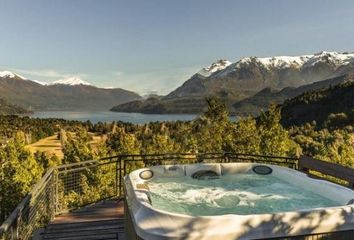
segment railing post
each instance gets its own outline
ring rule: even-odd
[[[119,160],[119,179],[118,177],[119,181],[119,197],[123,196],[122,195],[122,158],[120,155]]]
[[[54,169],[53,173],[54,175],[54,186],[55,190],[54,205],[54,215],[56,215],[59,211],[59,188],[58,169]]]
[[[50,221],[54,220],[55,214],[55,206],[56,200],[55,202],[56,192],[56,187],[55,174],[55,170],[53,170],[51,180],[50,198],[49,200],[51,202],[48,204],[50,204],[49,208],[50,214]]]
[[[225,152],[223,153],[223,157],[224,163],[230,162],[229,161],[228,156],[226,155],[229,155]]]
[[[116,161],[115,164],[115,194],[117,197],[119,192],[118,189],[118,170],[119,172],[118,165],[118,161]]]
[[[298,161],[298,170],[307,174],[309,173],[309,169],[304,166],[303,163],[303,158],[305,158],[305,156],[300,156],[299,160]]]

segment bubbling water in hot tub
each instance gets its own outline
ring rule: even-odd
[[[148,184],[150,191],[151,204],[155,208],[166,211],[194,216],[207,216],[231,214],[245,215],[252,214],[260,214],[303,210],[324,207],[331,207],[340,205],[339,203],[289,183],[272,175],[260,175],[249,173],[220,176],[218,179],[200,180],[188,177],[166,178],[158,178],[151,180]]]

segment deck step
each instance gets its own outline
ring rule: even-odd
[[[56,239],[66,237],[78,237],[83,236],[81,237],[99,236],[104,235],[113,234],[117,235],[120,232],[124,232],[124,227],[118,228],[119,227],[115,228],[102,229],[90,230],[85,230],[79,229],[75,232],[57,232],[46,234],[45,235],[43,238],[44,239]]]
[[[124,215],[123,201],[114,201],[110,200],[108,201],[104,201],[94,204],[89,205],[75,211],[65,214],[56,217],[53,222],[46,227],[42,235],[42,240],[121,240],[126,240],[123,215]]]
[[[85,223],[75,225],[73,226],[70,224],[66,224],[62,226],[51,225],[51,226],[46,228],[46,233],[51,234],[49,233],[69,232],[73,231],[74,230],[82,230],[80,231],[91,230],[109,229],[122,228],[120,227],[124,226],[124,222],[111,223],[103,222],[103,221],[99,224],[83,224]]]
[[[88,235],[74,236],[60,236],[53,238],[44,238],[46,237],[42,238],[45,239],[66,240],[107,240],[112,239],[117,240],[119,236],[118,237],[118,233],[114,233],[110,234],[106,234],[102,235],[103,234],[95,235],[97,234],[86,236]]]

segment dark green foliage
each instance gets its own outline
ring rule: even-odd
[[[300,145],[302,149],[302,153],[305,155],[312,156],[316,158],[345,165],[345,166],[354,167],[354,156],[353,133],[353,128],[350,126],[341,129],[337,129],[331,130],[324,128],[317,131],[315,123],[308,123],[300,127],[296,126],[291,127],[290,132],[291,137],[296,143]]]
[[[86,123],[88,122],[83,123],[78,121],[69,121],[61,119],[47,119],[31,118],[26,116],[22,117],[20,116],[13,115],[9,116],[0,116],[0,141],[5,142],[9,139],[12,138],[17,131],[23,131],[27,136],[27,144],[35,142],[42,138],[47,137],[53,135],[57,132],[62,128],[66,128],[68,130],[73,130],[78,127],[83,127],[88,129],[92,124]]]
[[[300,125],[311,122],[315,120],[317,124],[317,128],[340,128],[349,124],[354,124],[354,111],[353,113],[354,105],[354,81],[348,81],[348,82],[324,89],[314,91],[310,91],[292,99],[285,101],[285,102],[282,108],[282,122],[285,126]]]
[[[39,180],[43,173],[43,165],[32,156],[29,151],[25,150],[25,134],[22,132],[17,132],[13,138],[8,141],[6,145],[0,147],[0,222],[11,213],[11,212],[20,201],[30,190],[33,184],[34,184]]]
[[[211,97],[206,99],[207,109],[200,117],[190,122],[174,122],[152,123],[141,126],[131,127],[127,128],[123,125],[120,126],[119,131],[108,135],[107,146],[112,153],[137,154],[175,152],[216,152],[231,151],[247,153],[277,155],[283,156],[288,155],[294,156],[297,152],[297,145],[288,137],[288,133],[280,124],[280,109],[275,107],[268,112],[264,113],[257,123],[254,119],[248,118],[242,119],[236,122],[231,122],[229,116],[226,105],[217,98]]]
[[[298,87],[287,87],[281,90],[276,89],[268,87],[262,90],[256,94],[252,96],[237,102],[233,104],[234,112],[237,115],[250,115],[257,116],[264,110],[268,109],[272,103],[281,104],[286,100],[300,95],[306,92],[315,90],[319,90],[340,84],[342,84],[352,80],[354,76],[348,75],[345,75],[333,78],[325,80],[316,82]]]

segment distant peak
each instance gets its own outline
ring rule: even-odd
[[[78,77],[69,77],[67,78],[55,81],[50,85],[68,85],[72,86],[79,85],[94,86],[92,84],[85,81]]]
[[[0,77],[5,78],[16,78],[26,80],[26,78],[18,74],[14,73],[10,71],[0,71]]]
[[[197,73],[199,74],[206,77],[210,76],[212,73],[223,70],[231,64],[231,62],[225,59],[222,59],[218,60],[207,67],[204,68]]]
[[[319,52],[314,54],[314,56],[318,56],[333,55],[339,55],[337,54],[339,53],[335,52],[321,51]]]
[[[323,51],[311,55],[289,56],[260,57],[246,57],[242,59],[235,63],[235,67],[240,67],[244,64],[255,62],[261,64],[267,68],[272,67],[281,68],[293,66],[296,67],[301,67],[315,64],[318,62],[323,61],[323,59],[327,59],[331,61],[337,65],[343,65],[347,64],[354,59],[354,54]]]

